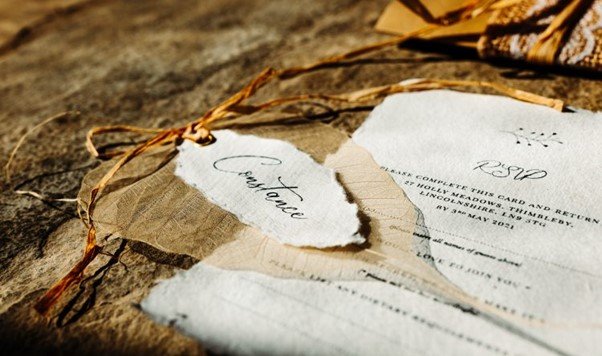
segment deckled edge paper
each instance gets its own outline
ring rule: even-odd
[[[201,262],[189,270],[159,284],[141,304],[142,309],[158,322],[174,326],[200,341],[210,350],[220,353],[258,355],[292,355],[365,354],[390,355],[394,354],[423,355],[447,354],[452,355],[492,355],[531,354],[546,355],[550,353],[533,343],[472,315],[439,303],[427,297],[379,281],[339,282],[316,277],[310,280],[282,279],[247,271],[230,271],[212,267]]]
[[[321,248],[363,243],[366,239],[359,234],[360,223],[356,204],[347,201],[346,193],[337,180],[334,171],[317,163],[307,154],[300,151],[289,143],[279,140],[262,138],[250,135],[241,135],[229,130],[218,130],[213,133],[216,138],[216,143],[204,147],[188,141],[179,146],[175,174],[188,184],[196,188],[215,204],[232,213],[242,222],[260,229],[264,234],[283,243],[295,246],[308,246]]]
[[[422,212],[428,231],[429,254],[422,257],[431,261],[446,278],[465,292],[515,317],[517,321],[541,323],[537,328],[524,329],[541,340],[570,354],[596,354],[602,333],[600,300],[602,283],[599,236],[602,228],[601,193],[598,182],[601,165],[599,135],[602,125],[600,114],[591,112],[561,113],[548,108],[503,97],[439,90],[391,95],[376,108],[353,136],[354,141],[371,152],[377,162],[390,174]]]

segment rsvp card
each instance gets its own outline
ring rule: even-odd
[[[602,115],[588,112],[560,113],[551,109],[498,96],[476,95],[443,90],[390,96],[375,109],[362,127],[354,134],[353,139],[371,152],[375,159],[406,192],[409,198],[424,215],[424,232],[414,235],[429,245],[427,252],[417,251],[418,256],[432,264],[451,282],[482,301],[516,318],[516,325],[566,352],[595,353],[599,342],[602,313],[602,188]]]

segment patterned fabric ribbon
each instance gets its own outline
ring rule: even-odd
[[[481,37],[478,43],[478,50],[481,57],[502,57],[532,62],[537,64],[569,66],[579,68],[602,71],[602,0],[523,0],[518,4],[495,11],[490,18],[486,31]]]
[[[571,66],[602,71],[602,0],[490,0],[479,4],[469,3],[473,10],[467,15],[466,6],[438,18],[434,17],[423,1],[419,0],[397,0],[427,23],[438,26],[442,26],[458,22],[458,16],[474,16],[484,12],[490,12],[487,27],[478,42],[477,49],[481,58],[496,58],[501,57],[527,61],[538,64]]]

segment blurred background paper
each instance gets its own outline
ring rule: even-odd
[[[441,27],[430,33],[421,36],[418,38],[440,41],[465,47],[476,48],[479,37],[485,30],[490,14],[486,13],[476,17],[468,21],[445,27]],[[402,35],[420,29],[428,24],[423,17],[414,12],[400,1],[392,0],[387,6],[378,20],[375,27],[377,31],[397,35]],[[438,17],[463,5],[466,2],[462,0],[451,0],[449,1],[423,1],[422,4],[430,13],[434,17]]]

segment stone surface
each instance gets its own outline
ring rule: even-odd
[[[167,127],[184,124],[235,92],[266,65],[280,67],[301,64],[385,37],[374,32],[373,26],[387,0],[358,2],[353,0],[309,1],[178,0],[138,1],[97,0],[55,15],[27,30],[26,40],[15,42],[0,53],[0,164],[4,165],[19,137],[43,119],[66,110],[79,110],[82,114],[54,121],[31,135],[14,161],[12,183],[2,177],[0,191],[0,343],[4,353],[55,351],[115,354],[134,353],[203,353],[202,348],[190,339],[145,318],[136,305],[156,280],[169,277],[177,270],[194,262],[180,256],[168,256],[139,244],[111,242],[106,252],[117,253],[118,257],[102,256],[86,271],[89,278],[80,289],[74,287],[47,320],[33,312],[32,303],[79,258],[85,234],[72,203],[48,203],[12,193],[15,187],[43,192],[48,196],[75,197],[84,174],[96,164],[83,147],[85,132],[96,125],[124,123],[149,127]],[[573,74],[542,69],[517,70],[507,65],[485,63],[464,52],[452,56],[415,47],[389,50],[342,67],[322,70],[294,79],[273,84],[258,93],[261,99],[292,93],[347,91],[419,77],[495,81],[543,95],[561,98],[573,106],[600,111],[602,86],[593,74]],[[306,103],[290,110],[331,112],[320,117],[349,133],[363,120],[369,108],[332,113],[329,107],[317,109]],[[23,1],[15,1],[15,14]]]
[[[0,52],[8,50],[23,43],[32,35],[32,31],[40,28],[46,23],[51,22],[54,18],[78,9],[86,4],[86,0],[55,0],[33,1],[5,0],[0,3]]]

